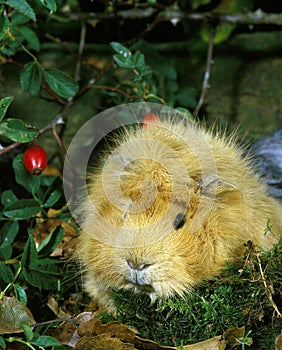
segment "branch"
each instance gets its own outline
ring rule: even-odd
[[[202,86],[202,90],[200,98],[196,107],[193,113],[193,115],[197,117],[204,103],[209,86],[210,75],[212,63],[213,53],[214,42],[215,32],[215,28],[212,28],[211,30],[208,48],[207,58],[206,69]]]
[[[171,7],[161,11],[154,9],[156,8],[140,9],[136,8],[128,10],[119,11],[116,13],[75,13],[67,14],[68,18],[74,21],[79,21],[83,20],[88,21],[94,20],[115,19],[117,14],[119,19],[144,19],[149,18],[154,15],[158,15],[163,20],[169,21],[176,23],[183,20],[202,21],[209,21],[222,22],[232,24],[240,24],[253,25],[260,24],[275,25],[282,26],[282,14],[278,13],[266,13],[259,9],[255,12],[237,13],[222,13],[210,12],[196,13],[198,12],[187,13],[176,8]]]

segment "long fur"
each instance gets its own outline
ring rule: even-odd
[[[227,261],[237,259],[244,251],[244,245],[249,239],[264,249],[269,249],[282,232],[282,212],[280,204],[268,194],[267,189],[252,169],[250,161],[243,156],[243,151],[236,145],[235,140],[203,129],[196,125],[182,121],[172,122],[168,120],[143,129],[131,130],[118,139],[115,146],[109,150],[104,163],[90,176],[89,197],[84,206],[85,222],[78,246],[77,253],[86,269],[85,281],[86,291],[111,313],[116,311],[110,296],[112,288],[130,289],[136,292],[146,292],[154,300],[158,297],[167,297],[177,294],[182,295],[192,289],[195,285],[220,273]],[[269,219],[273,231],[265,233],[265,228]],[[178,214],[183,215],[184,219],[181,223],[175,221]]]

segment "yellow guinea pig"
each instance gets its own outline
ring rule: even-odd
[[[192,290],[195,285],[220,273],[227,261],[234,260],[244,253],[244,245],[249,239],[264,249],[270,249],[282,232],[282,208],[277,201],[268,195],[267,190],[253,170],[249,159],[243,156],[243,152],[236,144],[233,138],[229,139],[224,135],[204,130],[188,120],[177,121],[169,120],[156,122],[151,125],[124,132],[115,142],[114,146],[108,150],[103,162],[90,176],[88,195],[83,204],[84,222],[77,250],[78,255],[85,270],[85,289],[101,306],[110,312],[115,313],[115,306],[110,296],[112,288],[118,288],[147,293],[153,302],[157,297],[166,298],[177,294],[181,296]],[[269,220],[272,228],[271,233],[265,230]]]

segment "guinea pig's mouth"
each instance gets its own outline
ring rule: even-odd
[[[150,294],[154,292],[154,288],[150,285],[145,285],[147,284],[142,285],[140,284],[127,281],[126,280],[127,286],[130,289],[134,289],[135,292],[140,292],[148,294]]]

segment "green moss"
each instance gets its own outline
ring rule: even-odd
[[[244,326],[254,340],[251,349],[274,349],[274,340],[282,326],[282,320],[278,318],[268,295],[269,290],[276,306],[281,308],[282,273],[281,269],[282,263],[282,240],[268,252],[258,252],[249,244],[246,255],[237,265],[228,264],[222,276],[218,277],[202,286],[196,287],[193,293],[187,294],[184,298],[176,297],[165,300],[160,300],[151,306],[149,296],[143,295],[136,295],[123,291],[114,291],[113,295],[118,309],[117,319],[121,322],[137,329],[140,336],[157,341],[164,345],[176,345],[193,343],[207,339],[217,335],[222,335],[227,329]],[[267,289],[264,285],[261,270],[266,281]]]

